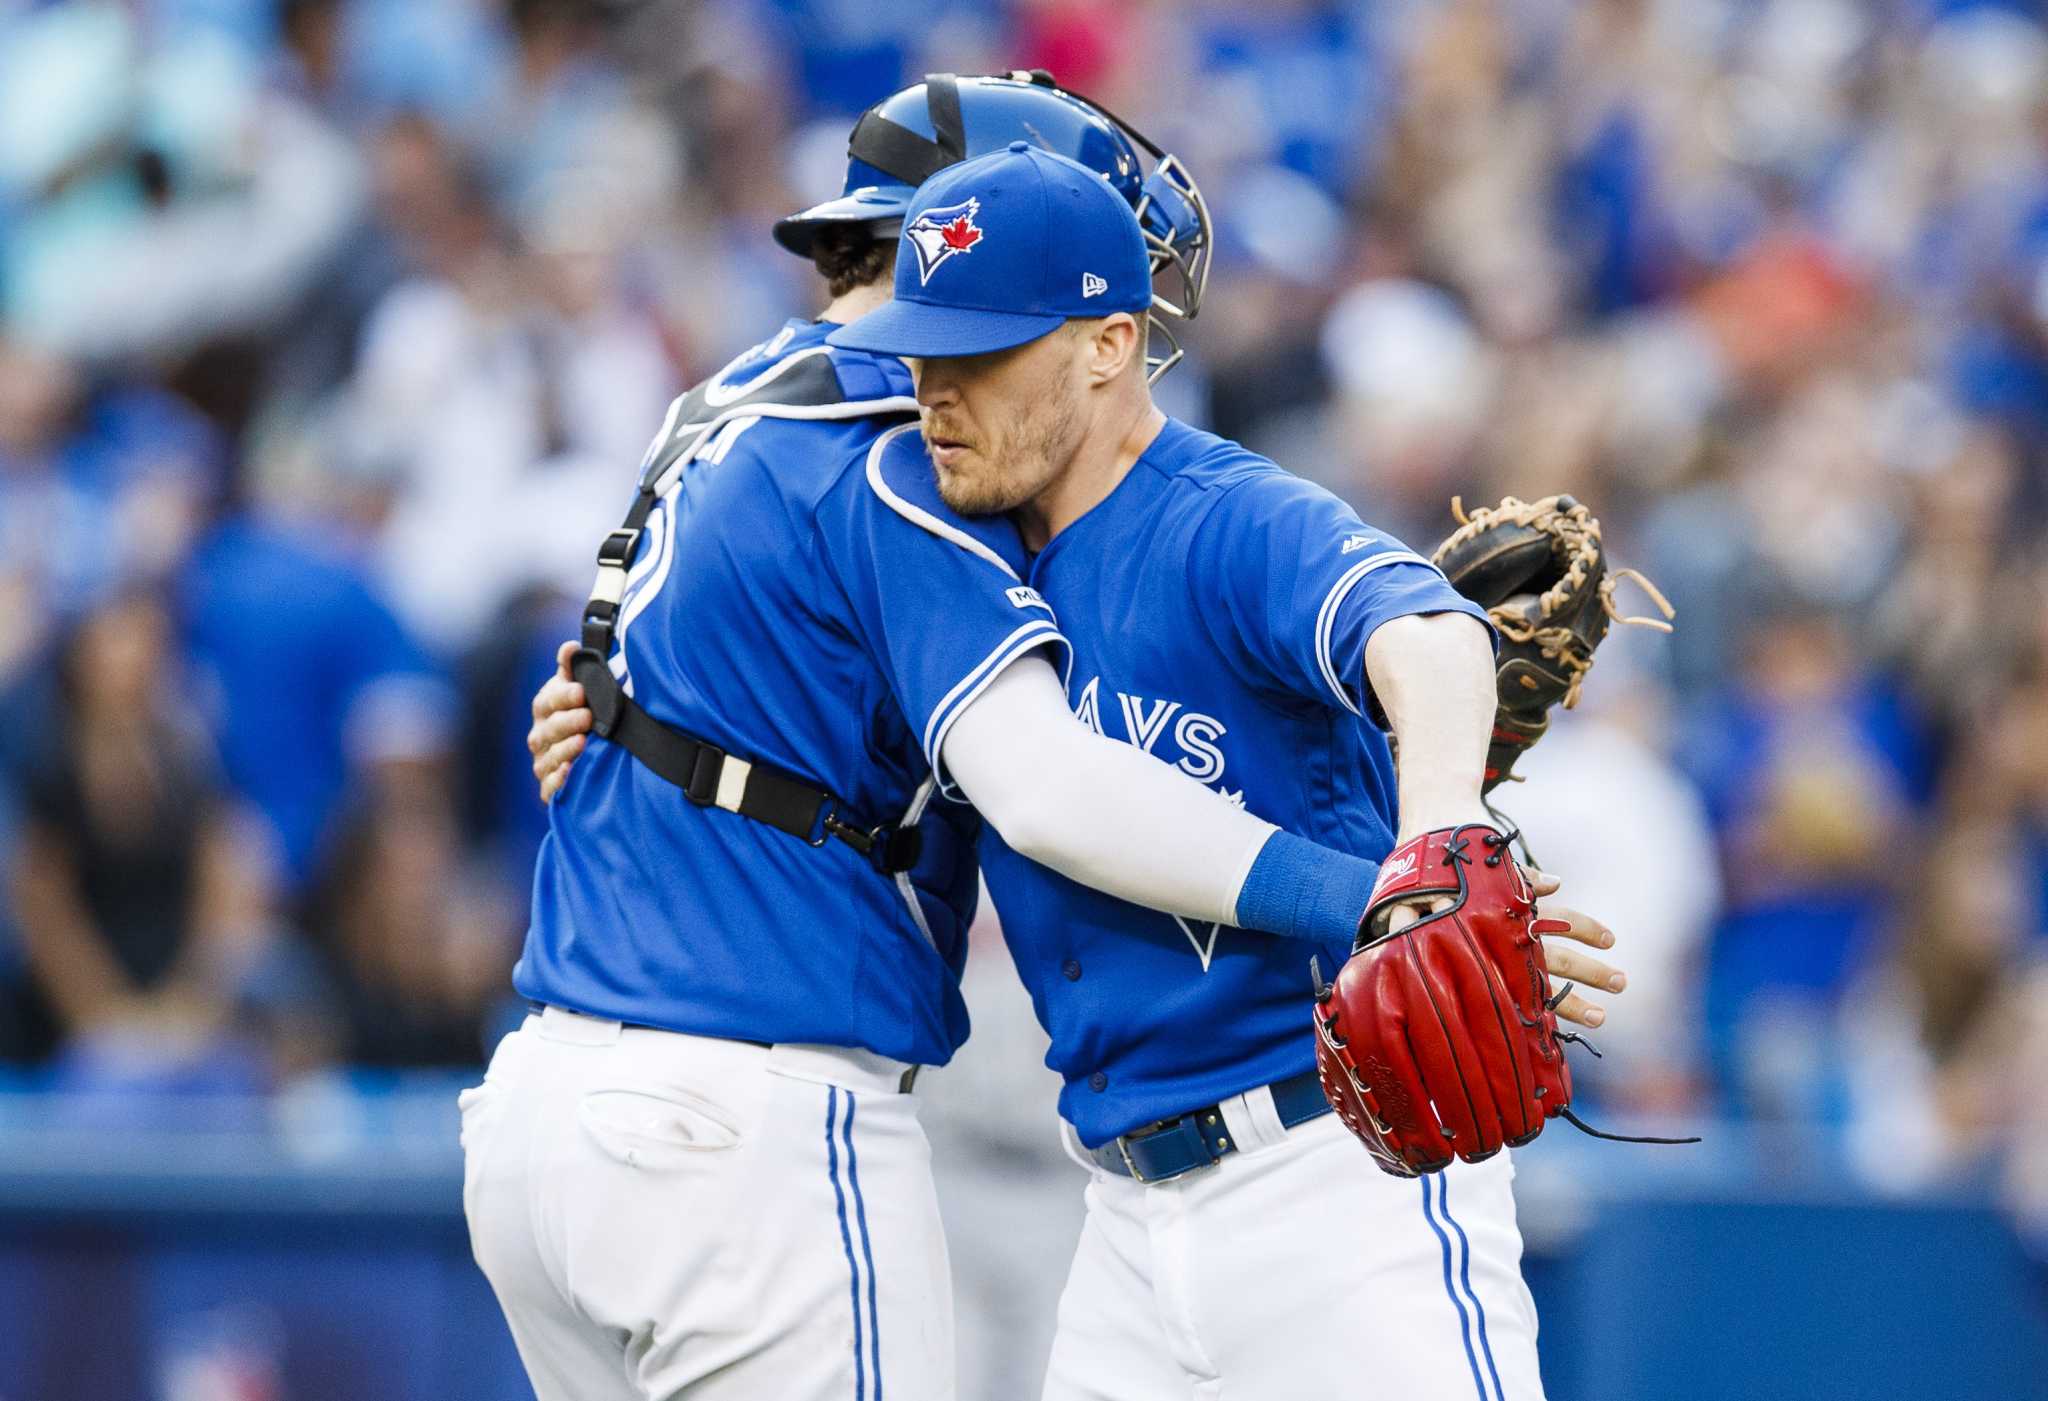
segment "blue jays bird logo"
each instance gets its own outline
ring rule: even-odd
[[[954,256],[970,252],[983,238],[983,231],[974,221],[979,207],[977,199],[971,198],[961,203],[928,209],[906,225],[904,231],[917,254],[922,284],[928,283],[931,276],[938,267]]]

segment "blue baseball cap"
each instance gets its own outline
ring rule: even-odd
[[[1101,174],[1065,157],[1017,140],[1005,149],[946,168],[922,184],[907,210],[898,248],[893,301],[829,335],[829,344],[921,359],[960,357],[1008,349],[1042,337],[1071,318],[1145,312],[1152,304],[1151,268],[1143,234],[1132,208]]]

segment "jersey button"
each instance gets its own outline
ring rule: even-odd
[[[1061,971],[1064,977],[1070,981],[1078,981],[1082,974],[1081,966],[1076,960],[1070,959],[1063,963]]]
[[[1092,1091],[1101,1092],[1106,1089],[1108,1082],[1108,1077],[1102,1072],[1097,1071],[1091,1075],[1088,1082]]]

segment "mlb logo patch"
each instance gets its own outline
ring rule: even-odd
[[[907,224],[903,230],[917,256],[922,284],[927,284],[934,271],[953,257],[970,252],[984,238],[984,232],[975,222],[979,206],[978,200],[971,198],[961,203],[929,209]]]

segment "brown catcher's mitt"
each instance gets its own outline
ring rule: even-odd
[[[1527,502],[1508,496],[1496,507],[1465,512],[1458,497],[1451,504],[1460,527],[1437,548],[1432,559],[1461,594],[1484,607],[1502,637],[1497,664],[1498,709],[1483,782],[1486,792],[1510,777],[1515,761],[1546,732],[1553,706],[1573,707],[1596,650],[1613,620],[1670,631],[1668,621],[1621,615],[1613,597],[1619,579],[1637,582],[1666,620],[1674,613],[1662,594],[1636,571],[1608,566],[1598,520],[1570,495],[1558,495]]]

